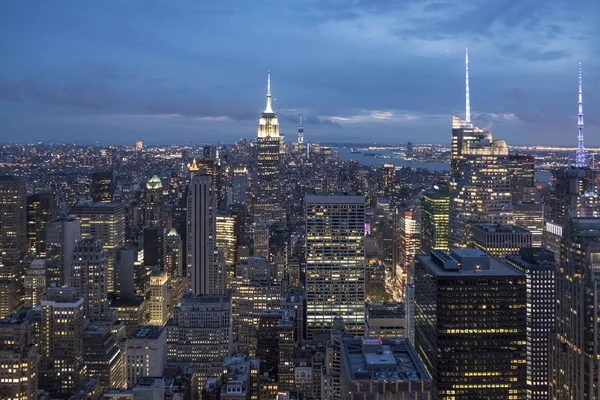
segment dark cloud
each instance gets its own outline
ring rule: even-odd
[[[278,114],[280,120],[294,124],[298,125],[299,121],[300,115],[302,115],[303,121],[303,125],[308,126],[317,126],[321,125],[334,127],[340,129],[341,125],[338,123],[327,118],[321,118],[313,114],[305,114],[295,113],[283,112]]]

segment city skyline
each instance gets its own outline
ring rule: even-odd
[[[582,62],[586,81],[586,146],[599,146],[595,90],[600,79],[597,73],[597,48],[592,42],[596,28],[590,18],[599,6],[588,0],[579,4],[580,13],[573,13],[562,0],[539,5],[510,1],[492,5],[473,5],[468,2],[409,2],[399,6],[387,1],[355,2],[342,8],[336,1],[287,5],[264,0],[251,7],[242,2],[227,2],[214,5],[156,2],[115,2],[119,6],[73,3],[67,8],[42,3],[2,5],[5,33],[15,39],[0,46],[9,61],[0,67],[0,121],[4,142],[76,142],[131,143],[140,137],[148,144],[230,141],[253,136],[265,92],[264,75],[269,68],[273,74],[273,105],[288,141],[294,141],[300,114],[304,116],[306,142],[364,142],[365,137],[380,143],[402,143],[418,137],[420,142],[447,143],[451,112],[464,114],[464,46],[470,46],[470,77],[472,121],[515,145],[543,143],[576,147],[577,127],[575,87],[578,62]],[[465,26],[465,20],[478,22]]]

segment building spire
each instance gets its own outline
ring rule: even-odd
[[[470,96],[469,83],[469,66],[468,47],[466,47],[466,53],[465,51],[466,57],[466,99],[465,97],[466,103],[466,110],[465,119],[468,124],[472,123],[471,122]]]
[[[271,88],[271,84],[270,69],[268,72],[267,95],[267,99],[266,106],[264,113],[270,113],[270,114],[274,113],[272,106]]]
[[[298,138],[297,142],[300,144],[303,144],[303,134],[304,130],[303,129],[303,117],[301,114],[299,118],[298,134]]]
[[[576,153],[576,166],[579,168],[586,166],[586,151],[584,145],[584,137],[583,130],[584,126],[583,117],[583,111],[582,88],[582,67],[580,61],[579,66],[579,78],[578,85],[579,83],[578,98],[578,145]]]

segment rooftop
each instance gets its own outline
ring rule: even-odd
[[[403,302],[373,302],[367,304],[367,314],[368,318],[405,318],[406,314],[405,305]]]
[[[457,276],[493,276],[520,277],[524,275],[521,272],[498,259],[489,255],[478,249],[451,249],[450,253],[438,250],[433,251],[428,255],[423,254],[415,257],[436,276],[443,276],[448,277]]]
[[[496,233],[529,233],[529,231],[523,228],[514,225],[502,224],[490,225],[492,224],[478,224],[473,226],[473,231],[480,230],[485,232]]]
[[[389,339],[370,339],[353,337],[342,340],[342,356],[347,367],[348,380],[389,381],[429,380],[430,378],[412,346],[408,340],[403,338]]]
[[[136,328],[136,329],[131,336],[132,338],[141,339],[157,339],[161,334],[164,330],[164,326],[141,326]]]

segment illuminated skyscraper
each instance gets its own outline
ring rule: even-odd
[[[395,165],[387,163],[382,163],[382,179],[383,193],[391,203],[394,199],[396,191],[395,188]]]
[[[27,308],[38,306],[41,302],[43,294],[47,286],[45,260],[37,259],[32,261],[30,266],[26,270],[24,278],[24,307]]]
[[[297,142],[300,148],[301,148],[304,143],[304,135],[303,118],[301,114],[298,129],[298,131]]]
[[[257,144],[257,152],[258,156],[257,167],[256,200],[254,207],[254,212],[255,220],[272,221],[283,221],[283,213],[279,200],[279,170],[281,139],[279,128],[278,118],[272,108],[272,102],[270,86],[270,72],[268,78],[267,100],[266,107],[259,120]]]
[[[430,255],[418,255],[415,267],[415,330],[416,350],[435,383],[438,400],[463,399],[524,399],[526,375],[526,277],[522,272],[476,249],[451,249],[450,253],[433,250]]]
[[[542,247],[542,240],[544,229],[544,207],[543,203],[533,202],[513,202],[513,219],[515,225],[531,232],[532,236],[532,247]]]
[[[421,235],[420,210],[416,207],[412,208],[407,208],[399,209],[394,216],[395,220],[395,226],[397,239],[396,244],[398,247],[398,264],[396,274],[396,281],[403,289],[407,282],[411,280],[410,272],[414,264],[414,257],[421,247]]]
[[[149,313],[149,320],[148,325],[152,325],[161,326],[165,325],[169,318],[169,308],[171,299],[168,292],[169,284],[169,278],[167,273],[163,271],[151,275],[149,282],[149,300],[147,306]]]
[[[23,269],[22,260],[27,251],[26,230],[26,191],[25,182],[11,176],[0,176],[0,318],[4,318],[21,307]]]
[[[92,173],[91,184],[91,196],[93,202],[112,202],[114,194],[114,176],[112,171],[100,171]]]
[[[535,180],[534,173],[535,157],[532,155],[509,155],[509,174],[511,181],[511,193],[513,202],[526,201],[535,201],[535,198],[531,198],[532,189],[535,194]]]
[[[246,196],[247,186],[248,172],[246,168],[235,168],[233,173],[232,188],[233,191],[232,196],[232,203],[237,204],[246,205]]]
[[[44,300],[42,300],[42,315],[40,331],[40,387],[49,392],[73,393],[80,388],[86,376],[85,366],[83,360],[84,302],[82,298],[78,297],[76,289],[51,287],[47,289]]]
[[[254,239],[254,257],[264,257],[268,262],[269,258],[269,229],[264,222],[260,222],[255,225],[253,237]]]
[[[20,311],[0,320],[0,398],[8,399],[37,400],[37,394],[39,374],[39,350],[34,343],[34,325],[29,322],[25,311]]]
[[[335,315],[343,317],[347,331],[357,334],[363,334],[365,327],[365,259],[363,241],[365,229],[365,197],[357,195],[320,195],[308,194],[305,199],[306,207],[306,258],[307,340],[312,341],[325,341],[329,338]]]
[[[52,193],[39,193],[33,195],[27,196],[27,232],[28,252],[36,257],[46,257],[46,224],[56,218],[58,210],[58,206],[55,198]]]
[[[125,245],[126,211],[125,205],[115,202],[111,203],[107,202],[99,203],[81,203],[71,208],[71,213],[79,219],[81,224],[81,235],[82,239],[92,238],[100,241],[103,247],[107,252],[107,262],[108,266],[107,281],[107,289],[110,294],[114,291],[115,274],[114,270],[115,264],[116,250]]]
[[[506,224],[512,221],[511,183],[508,173],[508,146],[504,140],[492,141],[492,135],[453,115],[453,151],[451,163],[451,183],[450,228],[449,237],[450,247],[466,248],[472,243],[471,226],[478,223],[493,224]],[[460,151],[456,152],[454,140],[461,141]]]
[[[475,247],[491,255],[502,259],[511,254],[514,255],[519,254],[521,248],[532,248],[532,233],[515,225],[496,225],[478,224],[472,226],[473,243]]]
[[[74,246],[76,241],[81,239],[81,220],[69,217],[63,217],[47,223],[46,231],[47,237],[46,241],[48,257],[56,256],[59,260],[60,272],[54,281],[67,287],[72,286],[72,257]]]
[[[87,373],[97,381],[100,390],[104,390],[110,388],[126,388],[126,364],[125,355],[116,339],[115,333],[111,332],[110,326],[102,326],[90,325],[83,331],[83,359]]]
[[[421,204],[421,248],[426,252],[433,250],[447,250],[448,246],[449,218],[449,212],[450,198],[448,185],[436,185],[431,189],[424,192]]]
[[[86,318],[92,321],[101,321],[105,319],[109,306],[108,302],[107,277],[107,252],[104,250],[100,241],[93,239],[82,239],[75,244],[73,255],[73,267],[72,284],[82,298],[84,307],[84,314]]]
[[[163,223],[164,202],[163,199],[163,186],[159,177],[155,175],[146,184],[146,189],[144,205],[144,225],[147,227],[162,227]]]
[[[219,214],[216,218],[216,246],[223,249],[227,267],[234,267],[236,262],[237,238],[236,232],[237,216],[230,213],[225,214]]]
[[[195,294],[218,294],[225,293],[225,276],[224,265],[220,265],[216,247],[216,202],[214,189],[211,176],[202,170],[192,173],[188,197],[187,220],[187,233],[188,237],[187,244],[187,271],[191,292]]]
[[[527,288],[527,374],[526,387],[527,399],[536,400],[548,400],[549,374],[549,353],[551,333],[554,329],[556,300],[555,287],[555,255],[547,250],[539,248],[521,249],[520,255],[508,255],[505,262],[526,274]]]

